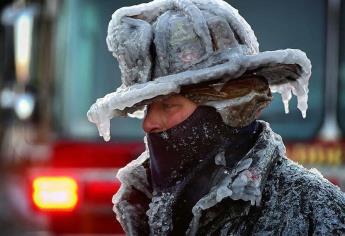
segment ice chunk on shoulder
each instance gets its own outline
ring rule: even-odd
[[[218,165],[226,166],[225,154],[223,150],[222,152],[218,153],[215,157],[215,164]]]
[[[232,191],[226,186],[221,186],[221,187],[217,189],[216,201],[219,202],[223,199],[232,195]]]

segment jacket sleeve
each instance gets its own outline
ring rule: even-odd
[[[310,219],[309,223],[313,233],[313,235],[345,235],[345,194],[341,192],[339,188],[335,186],[326,180],[321,176],[321,179],[316,178],[312,180],[310,184],[309,195]]]
[[[345,235],[345,195],[335,186],[327,180],[316,170],[308,170],[297,164],[287,159],[283,159],[277,163],[276,167],[272,170],[265,188],[261,210],[261,215],[255,223],[254,231],[260,236],[259,232],[265,232],[265,235]]]
[[[148,157],[145,151],[139,158],[133,161],[123,168],[118,171],[117,178],[121,181],[121,186],[118,192],[113,197],[113,202],[114,206],[113,209],[116,214],[117,219],[120,223],[126,235],[148,235],[149,233],[148,221],[146,213],[147,209],[152,197],[151,193],[152,191],[147,176],[147,168],[146,168]]]

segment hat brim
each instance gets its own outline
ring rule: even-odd
[[[311,64],[305,53],[297,49],[284,49],[286,50],[267,51],[252,55],[234,54],[230,55],[225,63],[219,64],[205,68],[186,71],[157,78],[155,80],[144,83],[131,85],[131,86],[118,88],[115,92],[108,94],[104,97],[99,99],[92,105],[87,114],[90,121],[96,123],[100,123],[100,119],[110,119],[115,116],[126,116],[139,108],[142,104],[148,104],[157,97],[163,96],[175,93],[179,93],[181,87],[188,85],[195,84],[215,80],[222,78],[226,78],[225,82],[232,79],[236,79],[247,73],[253,73],[265,77],[271,86],[279,86],[284,84],[302,81],[307,83],[311,74]]]

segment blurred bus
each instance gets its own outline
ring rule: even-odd
[[[113,119],[111,124],[112,140],[107,144],[99,137],[95,126],[87,121],[86,113],[91,104],[98,98],[115,90],[120,84],[120,72],[117,62],[108,51],[105,40],[108,23],[113,12],[120,7],[141,3],[143,1],[105,0],[33,0],[29,1],[4,1],[1,6],[1,22],[0,41],[1,45],[0,78],[0,113],[1,169],[4,174],[0,190],[7,200],[5,207],[12,213],[1,218],[12,219],[26,231],[44,234],[122,234],[121,230],[112,211],[111,197],[118,190],[119,184],[115,177],[117,170],[136,157],[144,150],[140,120],[131,119]],[[306,120],[301,117],[294,97],[290,102],[290,113],[286,114],[280,97],[276,94],[270,107],[263,113],[261,118],[271,123],[273,130],[281,135],[287,147],[288,157],[310,168],[315,166],[332,182],[345,191],[345,118],[345,29],[345,7],[340,0],[314,0],[266,1],[232,0],[231,3],[251,25],[259,41],[261,51],[291,48],[297,48],[306,52],[313,65],[309,89],[309,107]]]

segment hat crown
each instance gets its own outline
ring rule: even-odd
[[[120,9],[115,12],[109,25],[107,38],[108,48],[118,60],[121,71],[123,85],[128,86],[138,83],[144,83],[159,77],[185,71],[201,62],[206,67],[212,63],[211,56],[218,52],[226,49],[243,45],[247,48],[247,53],[252,54],[258,53],[258,44],[255,35],[246,21],[238,14],[237,10],[221,0],[163,0]]]
[[[239,43],[229,25],[223,18],[207,12],[203,10],[202,14],[206,22],[206,36],[204,40],[197,34],[193,22],[182,12],[178,10],[170,10],[158,17],[157,21],[153,25],[154,43],[154,47],[156,55],[155,59],[154,68],[153,80],[158,77],[181,72],[187,70],[193,66],[203,62],[205,67],[205,61],[210,61],[206,64],[211,64],[216,61],[210,56],[219,51],[239,46]]]

